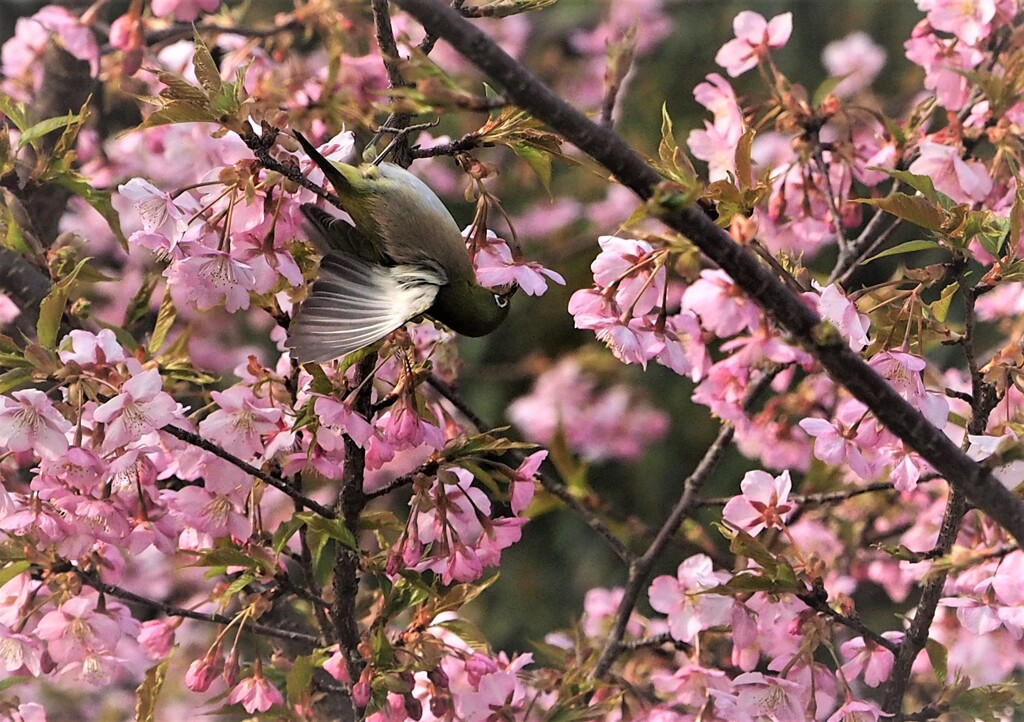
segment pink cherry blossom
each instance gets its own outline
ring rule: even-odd
[[[213,13],[220,5],[221,0],[152,0],[151,6],[154,15],[158,17],[173,15],[175,20],[188,23],[194,20],[202,13]]]
[[[252,714],[258,712],[265,712],[275,705],[284,705],[284,698],[276,686],[263,675],[261,667],[257,665],[252,676],[244,679],[231,691],[228,697],[228,702],[235,704],[240,703],[246,711]]]
[[[931,26],[937,30],[951,33],[968,45],[976,46],[991,32],[992,22],[996,15],[996,0],[917,0],[918,7],[928,12],[927,19]]]
[[[234,386],[222,392],[214,391],[210,394],[219,407],[199,424],[200,434],[205,438],[216,443],[222,448],[243,459],[250,459],[264,452],[263,437],[279,430],[278,422],[282,419],[282,409],[271,407],[272,401],[257,398],[250,387]]]
[[[702,270],[699,279],[685,289],[682,299],[682,306],[698,315],[704,328],[720,337],[728,337],[745,330],[756,330],[761,324],[761,313],[755,304],[741,291],[723,270]]]
[[[206,310],[222,304],[228,312],[248,309],[250,301],[249,292],[255,289],[255,275],[250,267],[227,253],[213,249],[203,248],[183,260],[172,263],[165,272],[168,282],[185,293],[186,299],[200,310]]]
[[[652,406],[633,390],[623,384],[599,389],[597,378],[585,372],[576,359],[568,356],[540,375],[529,394],[513,401],[507,410],[508,417],[528,440],[548,445],[558,433],[573,452],[590,461],[637,458],[650,445],[662,437],[668,429],[669,417],[662,411]]]
[[[706,592],[728,581],[731,576],[726,572],[713,570],[712,560],[704,554],[698,554],[687,559],[678,568],[677,577],[661,576],[653,579],[649,593],[651,608],[668,615],[669,630],[673,638],[688,643],[692,642],[700,631],[728,622],[734,602],[731,597]]]
[[[14,452],[33,451],[45,458],[57,458],[66,452],[69,446],[66,434],[72,429],[72,424],[63,417],[44,392],[34,389],[13,392],[11,397],[0,396],[0,446]]]
[[[220,675],[223,669],[224,660],[220,652],[211,650],[204,656],[191,662],[184,678],[186,686],[194,692],[205,692]]]
[[[867,414],[867,408],[858,402],[844,402],[830,420],[815,418],[804,419],[799,422],[799,427],[814,439],[814,456],[827,464],[840,467],[847,466],[863,480],[869,480],[874,477],[878,470],[878,464],[868,456],[875,453],[880,436],[878,424]]]
[[[723,519],[738,528],[752,535],[756,535],[767,528],[780,528],[795,510],[795,505],[788,503],[788,496],[792,487],[788,470],[775,477],[764,471],[754,470],[746,473],[741,484],[741,495],[733,497],[723,509]]]
[[[546,268],[535,262],[526,262],[514,258],[509,245],[489,231],[487,240],[480,245],[473,257],[478,282],[483,286],[489,288],[507,287],[515,283],[526,295],[537,296],[541,295],[548,289],[545,277],[561,285],[565,285],[564,278],[556,272]]]
[[[851,700],[846,702],[829,717],[826,722],[878,722],[883,718],[893,717],[892,714],[883,712],[875,702]]]
[[[9,674],[17,675],[28,674],[35,676],[41,675],[44,649],[36,635],[30,635],[13,632],[4,625],[0,625],[0,663]]]
[[[374,427],[346,404],[326,396],[315,396],[314,410],[320,422],[316,437],[319,444],[328,451],[343,449],[341,434],[348,435],[360,448],[366,448],[374,434]]]
[[[166,658],[174,645],[175,631],[178,625],[167,620],[149,620],[142,623],[138,639],[139,644],[151,659],[158,660]]]
[[[76,329],[70,332],[61,342],[58,357],[65,363],[73,362],[84,367],[117,363],[123,361],[128,362],[133,373],[141,372],[141,367],[133,365],[134,359],[129,359],[124,349],[118,342],[114,333],[109,329],[102,329],[97,333]]]
[[[964,73],[977,67],[986,57],[984,52],[966,43],[936,37],[927,21],[923,20],[915,27],[910,39],[904,43],[907,58],[925,69],[925,88],[934,91],[938,104],[949,110],[956,111],[962,109],[970,96],[971,84]]]
[[[132,377],[122,386],[121,393],[97,408],[94,413],[95,420],[106,425],[102,451],[109,451],[138,440],[143,436],[168,424],[180,415],[179,406],[162,388],[162,382],[159,372],[154,368]]]
[[[988,170],[982,162],[963,159],[959,150],[954,146],[927,141],[919,146],[919,157],[911,163],[908,170],[912,173],[930,177],[935,188],[957,202],[970,203],[984,200],[992,190],[993,182]]]
[[[886,51],[862,31],[855,31],[843,38],[828,44],[822,52],[822,61],[831,76],[836,77],[845,76],[833,90],[840,97],[849,97],[868,87],[884,66],[886,61]]]
[[[770,50],[784,46],[788,40],[792,31],[792,14],[788,12],[774,17],[771,21],[766,21],[764,17],[752,11],[742,11],[733,20],[733,29],[736,37],[725,44],[716,54],[715,62],[724,68],[731,77],[736,77],[756,66],[761,58],[765,57]]]
[[[789,680],[765,675],[758,672],[747,672],[736,677],[733,681],[731,692],[720,692],[713,689],[711,693],[716,702],[716,709],[725,719],[748,720],[771,720],[775,722],[805,722],[808,718],[803,701],[804,691],[801,685]]]
[[[835,284],[831,284],[821,289],[820,295],[817,299],[818,310],[822,318],[833,324],[848,341],[851,350],[860,351],[867,346],[869,342],[868,331],[870,327],[870,320],[866,315],[859,313],[855,304],[847,298],[840,288]]]
[[[892,667],[895,661],[893,654],[886,648],[864,637],[857,637],[842,644],[840,650],[844,658],[848,660],[842,667],[843,674],[849,682],[862,676],[864,683],[873,689],[888,679]],[[888,640],[897,644],[901,642],[904,636],[902,632],[891,631],[881,634]]]

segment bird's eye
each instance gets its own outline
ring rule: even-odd
[[[493,298],[496,304],[500,308],[507,308],[509,301],[507,297],[503,295],[498,294],[494,294]]]

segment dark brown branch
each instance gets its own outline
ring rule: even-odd
[[[201,613],[142,596],[117,586],[105,583],[92,573],[79,572],[79,576],[83,583],[101,592],[123,600],[143,605],[152,609],[158,610],[170,616],[186,618],[215,624],[228,625],[235,621],[232,617],[214,613]],[[322,641],[311,635],[270,626],[247,620],[243,623],[246,629],[264,635],[302,643],[311,647],[322,646]]]
[[[675,230],[685,235],[722,269],[772,317],[775,322],[814,355],[830,376],[872,411],[879,420],[968,497],[970,501],[1010,532],[1020,542],[1024,542],[1024,504],[985,469],[966,455],[943,432],[932,425],[838,336],[824,332],[821,320],[770,271],[694,205],[679,207],[679,195],[663,184],[663,178],[610,129],[599,126],[554,94],[549,88],[460,15],[435,0],[393,0],[432,33],[443,38],[506,90],[506,95],[610,170],[619,181],[650,203],[650,211]]]
[[[566,484],[551,479],[547,474],[540,474],[538,478],[544,489],[564,503],[568,507],[578,514],[587,525],[601,536],[619,559],[628,564],[634,564],[636,556],[614,533],[595,511],[574,496]]]
[[[901,644],[885,688],[883,711],[895,714],[900,711],[904,696],[909,686],[914,661],[927,642],[938,604],[944,589],[949,569],[934,569],[924,585],[909,629]],[[968,287],[962,271],[957,276],[957,280],[965,289],[965,331],[960,341],[972,379],[972,406],[963,443],[966,448],[969,435],[984,433],[991,413],[1000,400],[993,386],[985,380],[979,369],[974,348],[974,334],[976,318],[975,305],[979,291]],[[963,519],[969,508],[963,492],[954,486],[949,495],[936,544],[930,556],[937,558],[948,555],[953,547]]]
[[[834,609],[828,604],[827,595],[823,589],[818,589],[795,595],[812,609],[855,631],[876,644],[888,650],[895,655],[899,653],[900,645],[888,639],[866,625],[858,617],[846,615]]]
[[[358,551],[339,545],[338,555],[334,567],[333,586],[334,598],[332,613],[336,637],[353,677],[357,677],[366,664],[359,650],[362,640],[357,622],[357,610],[356,606],[361,573],[361,559]],[[365,467],[365,452],[349,436],[344,435],[345,459],[341,486],[334,508],[336,516],[344,521],[345,525],[354,537],[358,538],[360,516],[367,502],[367,497],[363,490]],[[377,363],[377,354],[371,353],[357,363],[354,380],[358,390],[353,401],[353,410],[367,419],[370,414],[372,384],[367,381],[374,371]]]
[[[336,518],[334,512],[326,507],[304,496],[285,480],[267,473],[233,455],[198,435],[170,425],[162,428],[161,431],[192,445],[202,449],[229,462],[238,468],[270,485],[293,499],[298,509],[307,508],[327,518]]]
[[[698,495],[707,479],[717,467],[719,461],[732,441],[735,431],[732,424],[723,424],[716,438],[706,451],[697,466],[683,483],[680,497],[644,554],[630,563],[627,582],[611,631],[593,672],[593,677],[599,679],[605,676],[622,650],[621,644],[630,616],[637,603],[641,590],[661,554],[674,537],[680,525],[698,505]],[[782,367],[776,366],[765,370],[764,375],[747,389],[743,404],[744,411],[749,412],[761,394],[770,384]]]

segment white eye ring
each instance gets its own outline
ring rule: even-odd
[[[498,294],[494,294],[493,298],[497,306],[502,309],[507,307],[509,302],[508,298],[506,296]]]

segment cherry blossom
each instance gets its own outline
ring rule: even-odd
[[[704,554],[698,554],[684,561],[678,568],[677,577],[661,576],[653,579],[649,593],[651,607],[668,616],[669,630],[673,638],[685,642],[693,642],[699,632],[728,621],[734,602],[730,597],[716,594],[710,594],[706,591],[727,582],[731,576],[727,573],[713,571],[712,560]]]
[[[844,658],[849,659],[842,667],[842,672],[847,681],[851,681],[862,676],[865,684],[873,688],[878,686],[888,678],[895,659],[891,651],[871,640],[861,637],[857,637],[842,644],[840,650]],[[904,636],[902,632],[884,632],[881,636],[894,643],[899,643]]]
[[[44,392],[33,389],[12,392],[11,397],[0,396],[0,446],[15,452],[32,450],[46,458],[56,458],[66,452],[69,446],[66,434],[72,429],[72,424],[63,417]]]
[[[865,33],[860,31],[855,31],[843,38],[828,44],[822,52],[822,62],[832,77],[846,76],[835,86],[834,93],[844,97],[849,97],[868,87],[883,68],[886,61],[886,52]]]
[[[102,448],[105,452],[139,440],[145,435],[166,425],[179,416],[179,405],[162,388],[162,382],[158,370],[152,369],[132,377],[121,387],[121,393],[98,407],[93,414],[96,421],[106,424]]]
[[[267,712],[272,706],[284,704],[284,698],[276,686],[263,675],[261,666],[257,663],[252,675],[241,680],[228,695],[228,702],[233,703],[240,703],[248,713]]]
[[[965,161],[957,149],[947,145],[926,141],[920,145],[918,158],[911,164],[908,170],[912,173],[930,177],[936,189],[956,201],[969,203],[984,200],[992,190],[993,182],[986,167],[980,161]]]
[[[769,50],[782,47],[787,43],[792,31],[792,13],[786,13],[773,17],[770,21],[766,21],[763,16],[751,11],[741,11],[734,20],[733,29],[736,37],[725,44],[716,54],[715,62],[725,69],[731,77],[736,77],[756,66]]]
[[[264,452],[263,437],[279,430],[278,423],[282,419],[283,410],[271,406],[269,400],[257,398],[250,387],[234,386],[222,392],[214,391],[210,393],[219,408],[199,424],[200,433],[206,438],[219,444],[223,449],[244,459],[252,458]]]
[[[781,528],[795,510],[795,505],[787,503],[792,484],[788,470],[775,477],[764,471],[755,470],[746,473],[741,484],[741,495],[733,497],[723,509],[723,519],[752,535],[756,535],[766,528]]]

